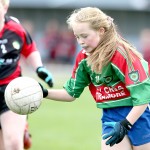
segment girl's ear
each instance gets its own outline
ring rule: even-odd
[[[105,33],[105,29],[102,27],[98,30],[100,31],[100,35],[103,35]]]

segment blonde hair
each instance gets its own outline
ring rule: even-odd
[[[87,60],[87,64],[91,67],[92,71],[96,71],[94,72],[99,73],[101,72],[103,67],[107,65],[110,61],[118,47],[118,44],[120,44],[124,47],[127,54],[128,59],[131,61],[132,61],[132,59],[129,53],[131,49],[139,58],[141,58],[141,54],[138,52],[136,50],[133,46],[124,39],[119,36],[118,35],[116,26],[113,21],[113,19],[109,16],[107,15],[99,9],[95,7],[86,7],[84,8],[76,9],[69,17],[67,20],[68,27],[72,29],[72,25],[76,22],[76,23],[85,22],[89,23],[91,28],[97,31],[97,29],[98,31],[101,27],[105,29],[105,32],[97,47],[88,55]]]
[[[10,0],[1,0],[1,1],[3,5],[4,6],[8,6],[10,2]]]

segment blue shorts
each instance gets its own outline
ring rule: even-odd
[[[133,146],[139,146],[150,142],[150,110],[147,106],[147,108],[140,118],[134,124],[132,128],[128,133],[127,136],[128,136],[130,141]],[[133,107],[116,107],[118,108],[103,109],[103,115],[101,121],[102,119],[102,135],[103,135],[109,132],[112,128],[104,125],[104,122],[117,122],[123,119],[125,119],[128,114],[132,108]]]

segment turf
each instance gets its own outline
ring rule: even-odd
[[[100,124],[101,110],[97,108],[96,109],[96,105],[87,88],[86,88],[82,94],[80,98],[72,102],[61,102],[53,101],[45,99],[43,100],[42,104],[38,110],[32,114],[29,115],[29,128],[32,135],[32,140],[33,144],[31,150],[91,150],[91,149],[95,150],[99,150],[100,148],[101,122]],[[56,84],[55,83],[55,88],[61,88],[65,79],[65,78],[60,77],[62,78],[58,78]]]
[[[100,120],[101,116],[101,110],[97,108],[95,103],[87,88],[86,88],[82,94],[80,98],[72,102],[61,102],[53,101],[45,99],[43,100],[42,104],[38,110],[32,114],[29,115],[29,129],[32,135],[32,148],[29,150],[100,150],[101,126]],[[58,64],[60,65],[54,64],[44,64],[52,73],[54,78],[55,84],[54,88],[61,88],[65,82],[70,76],[72,69],[72,65]],[[33,70],[28,68],[28,69],[23,65],[24,69],[23,70],[23,75],[32,77],[36,79],[40,82],[46,87],[47,85],[38,78]]]

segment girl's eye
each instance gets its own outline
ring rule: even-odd
[[[88,37],[87,35],[84,35],[80,36],[75,36],[76,39],[80,39],[83,38],[84,39]]]
[[[87,38],[87,35],[84,35],[81,37],[86,38]]]

